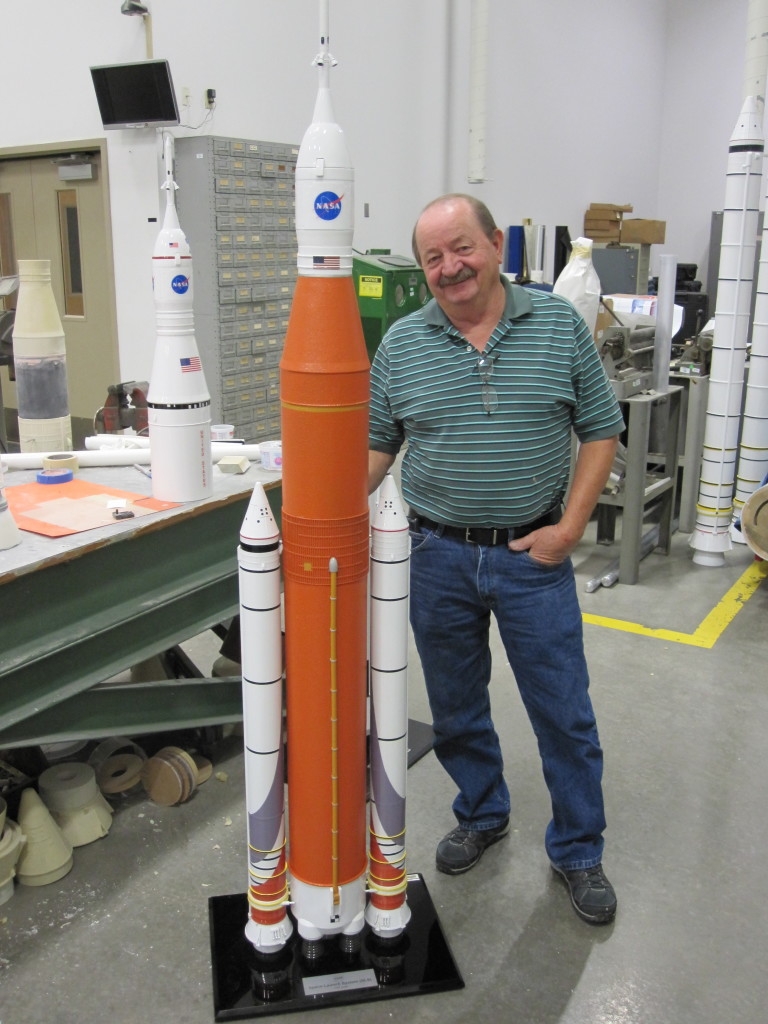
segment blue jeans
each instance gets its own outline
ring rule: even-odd
[[[588,868],[601,862],[605,823],[601,782],[603,758],[588,689],[589,681],[583,647],[582,621],[570,559],[556,567],[544,567],[525,552],[511,552],[505,545],[477,546],[422,528],[412,533],[410,617],[422,665],[433,719],[436,756],[460,790],[452,806],[460,827],[479,830],[500,826],[510,815],[510,802],[499,741],[492,721],[489,691],[491,672],[489,633],[491,612],[495,615],[504,647],[537,740],[552,806],[552,818],[546,830],[545,847],[552,865],[567,870]]]

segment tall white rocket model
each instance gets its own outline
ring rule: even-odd
[[[154,299],[156,312],[156,347],[147,398],[153,497],[168,501],[194,501],[210,496],[212,492],[212,468],[210,430],[210,397],[195,337],[193,305],[193,269],[190,248],[179,223],[175,202],[176,183],[173,179],[173,138],[168,134],[164,145],[166,205],[163,224],[156,241],[152,258]]]
[[[747,33],[742,95],[745,100],[729,144],[712,359],[695,530],[689,540],[697,565],[722,566],[733,539],[741,539],[733,524],[768,464],[768,266],[766,254],[768,239],[764,231],[753,327],[748,384],[742,413],[749,319],[753,290],[753,275],[764,148],[763,129],[765,85],[768,68],[768,0],[748,0]]]
[[[748,368],[734,500],[734,525],[731,531],[732,539],[743,543],[745,539],[741,530],[735,528],[748,501],[768,475],[768,222],[764,219]],[[754,95],[760,98],[764,97],[768,72],[768,0],[750,0],[748,7],[747,30],[747,49],[744,73],[743,96]],[[768,194],[763,208],[768,211]]]
[[[697,564],[715,566],[724,565],[724,553],[732,548],[730,532],[747,342],[752,291],[764,143],[762,129],[763,104],[756,96],[748,96],[744,103],[729,144],[714,336],[699,493],[695,529],[689,540]]]

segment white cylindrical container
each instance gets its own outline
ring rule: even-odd
[[[18,407],[20,451],[66,450],[72,447],[72,434],[68,400],[65,337],[51,285],[50,260],[18,260],[19,286],[13,334],[14,359]]]
[[[234,424],[215,424],[211,426],[211,441],[226,441],[234,437]]]
[[[259,446],[261,457],[262,467],[267,470],[276,471],[281,471],[283,466],[282,457],[282,444],[280,440],[261,442]]]
[[[658,393],[666,393],[669,386],[670,363],[676,281],[677,275],[677,256],[665,254],[661,256],[658,283],[658,295],[655,334],[653,370],[653,389]]]

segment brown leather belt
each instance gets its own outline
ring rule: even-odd
[[[530,523],[518,526],[498,528],[454,526],[438,523],[412,510],[408,518],[411,528],[417,529],[423,526],[429,530],[440,531],[440,535],[479,545],[489,546],[505,544],[512,540],[519,539],[536,530],[546,526],[556,525],[561,520],[561,510],[559,505]]]

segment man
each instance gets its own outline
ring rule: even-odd
[[[464,872],[509,831],[510,803],[499,742],[491,719],[489,625],[492,612],[537,739],[553,808],[544,843],[553,869],[566,881],[575,911],[589,923],[606,923],[615,917],[616,895],[602,868],[603,837],[602,756],[589,694],[580,615],[570,554],[581,537],[608,476],[623,420],[587,326],[569,303],[553,294],[512,285],[499,275],[503,237],[487,208],[473,197],[453,193],[431,202],[420,215],[413,234],[414,251],[434,297],[420,310],[392,325],[375,356],[371,373],[370,490],[375,490],[407,441],[402,467],[402,492],[411,509],[411,622],[423,669],[433,718],[435,754],[460,789],[452,807],[458,824],[437,846],[436,868],[451,875]],[[569,480],[572,429],[581,443],[565,508],[562,503]]]

